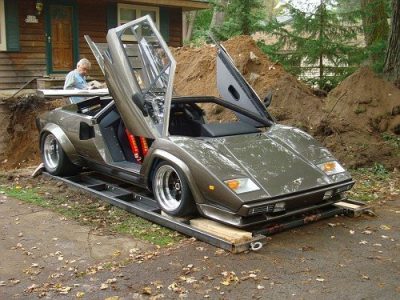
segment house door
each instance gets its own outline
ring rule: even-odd
[[[77,49],[76,24],[74,14],[74,5],[54,4],[50,4],[48,8],[46,37],[47,41],[47,57],[48,73],[64,73],[74,69],[77,56]]]

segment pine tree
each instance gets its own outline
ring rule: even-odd
[[[340,12],[337,10],[334,2],[330,0],[321,0],[320,4],[311,12],[307,12],[295,7],[291,3],[286,6],[291,19],[288,23],[283,25],[273,21],[268,30],[279,39],[272,46],[260,45],[271,57],[282,63],[290,72],[298,75],[310,74],[314,68],[318,70],[317,74],[311,78],[304,78],[316,84],[322,89],[328,90],[334,86],[345,76],[351,71],[351,66],[357,52],[357,47],[351,44],[352,39],[354,41],[356,37],[358,29],[356,25],[357,14],[349,12]]]
[[[225,5],[218,5],[218,1],[214,1],[214,5],[217,5],[216,8],[224,11],[224,22],[220,26],[212,28],[214,32],[218,38],[224,40],[237,35],[249,35],[264,28],[265,19],[264,0],[231,0]]]

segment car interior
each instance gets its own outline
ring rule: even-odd
[[[101,98],[97,96],[86,100],[76,104],[77,113],[91,116],[99,126],[106,144],[114,162],[120,162],[124,161],[140,163],[143,159],[147,148],[151,146],[153,140],[136,136],[128,132],[113,100],[111,97]],[[196,138],[213,138],[243,134],[258,133],[260,129],[243,121],[238,120],[226,123],[213,123],[208,121],[203,110],[198,103],[215,103],[222,104],[222,100],[217,101],[219,98],[209,98],[205,97],[201,99],[194,97],[182,97],[180,98],[174,98],[171,105],[169,131],[170,135],[186,136]],[[95,133],[93,127],[84,122],[81,122],[79,135],[82,140],[93,138]]]

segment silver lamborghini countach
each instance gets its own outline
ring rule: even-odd
[[[45,168],[48,173],[59,176],[72,175],[84,169],[97,171],[149,190],[154,196],[161,211],[172,216],[202,215],[207,218],[238,227],[243,227],[270,222],[329,206],[346,198],[345,192],[355,184],[350,175],[326,148],[306,133],[296,128],[277,124],[267,111],[270,98],[262,101],[240,73],[224,48],[217,44],[217,85],[221,97],[214,97],[197,95],[181,97],[175,94],[173,88],[176,63],[169,49],[150,17],[146,16],[108,31],[106,44],[96,44],[88,36],[86,39],[104,74],[110,97],[93,97],[79,103],[65,106],[46,113],[39,118],[37,124],[40,131],[40,147]],[[205,107],[222,107],[234,116],[230,122],[213,122],[205,112]]]

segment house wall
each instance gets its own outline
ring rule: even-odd
[[[9,52],[0,51],[0,90],[9,89],[18,89],[31,80],[34,80],[24,88],[36,88],[35,77],[43,77],[48,76],[47,72],[46,57],[45,22],[44,13],[38,17],[38,23],[26,23],[25,19],[27,15],[35,15],[35,0],[18,0],[19,20],[19,43],[20,47],[19,51]],[[95,5],[93,0],[78,0],[78,12],[79,58],[86,57],[93,63],[90,75],[95,78],[101,79],[102,75],[94,57],[91,53],[90,49],[84,39],[84,35],[87,34],[96,42],[105,42],[108,22],[107,10],[109,1],[105,0],[96,0]],[[176,47],[182,45],[182,9],[174,7],[163,7],[164,11],[167,13],[169,30],[167,42],[171,46]],[[57,73],[57,77],[63,76]]]
[[[27,15],[33,15],[35,7],[33,0],[19,0],[18,5],[19,9],[20,51],[16,52],[0,52],[0,89],[14,89],[22,87],[28,81],[36,77],[41,77],[46,74],[44,29],[43,16],[39,16],[38,23],[26,23],[25,19]],[[32,84],[27,88],[34,86]]]

